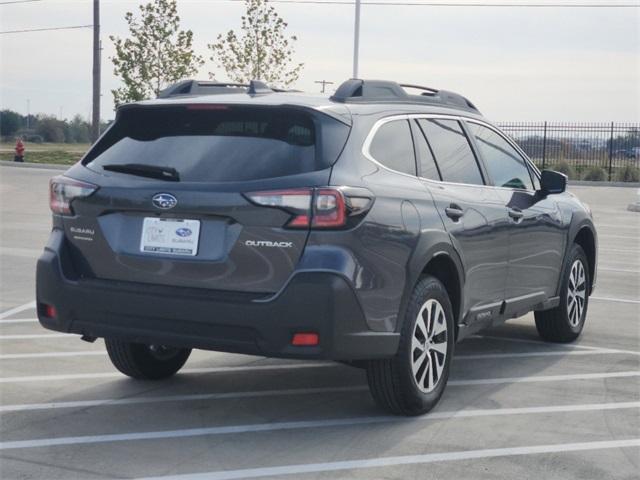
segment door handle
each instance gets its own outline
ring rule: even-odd
[[[445,211],[446,215],[454,221],[458,221],[464,214],[464,212],[459,206],[455,204],[451,204],[449,207],[445,208]]]
[[[523,218],[524,214],[522,210],[515,208],[509,208],[508,213],[511,218],[517,221]]]

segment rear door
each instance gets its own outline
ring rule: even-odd
[[[518,313],[547,298],[554,296],[561,268],[566,239],[560,209],[552,197],[540,195],[536,190],[533,177],[525,159],[509,141],[495,129],[483,124],[471,122],[467,124],[482,157],[495,191],[506,208],[509,216],[509,263],[506,295],[507,301],[507,312]]]
[[[331,167],[347,138],[349,127],[324,114],[292,108],[231,106],[206,104],[165,107],[138,107],[123,110],[114,125],[84,159],[83,179],[100,186],[92,196],[74,201],[75,216],[65,218],[65,227],[79,277],[230,291],[261,293],[275,293],[286,283],[301,256],[307,237],[312,187],[328,184]]]
[[[476,159],[468,139],[459,121],[455,119],[439,118],[421,118],[414,121],[415,136],[419,159],[420,174],[426,187],[431,193],[446,228],[453,240],[454,244],[462,259],[465,270],[464,313],[468,312],[467,323],[487,321],[499,314],[502,301],[504,300],[508,253],[508,233],[505,227],[507,219],[504,206],[493,190],[485,186],[484,173]]]

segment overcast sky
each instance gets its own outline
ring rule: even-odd
[[[575,121],[640,121],[640,8],[611,9],[472,7],[454,8],[418,6],[384,6],[362,5],[360,78],[390,79],[458,91],[471,99],[487,117],[496,121],[558,120]],[[88,118],[91,104],[92,29],[80,29],[37,33],[0,35],[0,107],[26,113],[28,99],[31,113],[48,113],[68,118],[78,113]],[[298,36],[296,59],[306,65],[296,88],[316,92],[320,89],[313,81],[324,79],[338,83],[352,76],[353,5],[274,4],[289,25],[289,33]],[[45,0],[33,3],[0,5],[0,31],[89,24],[92,20],[92,0]],[[183,27],[194,31],[196,52],[209,58],[206,43],[211,43],[219,33],[239,27],[243,4],[217,0],[178,0],[178,7]],[[109,57],[115,52],[108,35],[127,36],[124,12],[137,9],[139,1],[103,0],[101,9],[103,50],[102,117],[113,118],[113,99],[110,90],[118,86]],[[215,67],[209,59],[198,76],[204,80]],[[610,3],[635,3],[631,0],[621,0]],[[603,0],[584,0],[599,3],[607,3]]]

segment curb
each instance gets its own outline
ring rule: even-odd
[[[0,160],[0,166],[12,167],[21,168],[42,169],[51,170],[65,170],[69,169],[72,165],[49,164],[45,164],[24,162],[16,162],[10,161]]]

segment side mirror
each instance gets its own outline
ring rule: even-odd
[[[567,185],[568,181],[568,177],[564,174],[556,171],[550,170],[545,170],[541,172],[541,178],[540,182],[541,186],[541,192],[545,194],[556,194],[565,192]]]

